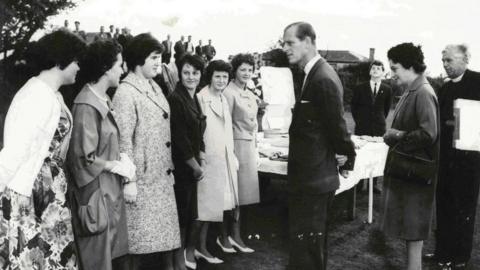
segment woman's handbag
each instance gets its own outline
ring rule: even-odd
[[[422,185],[431,185],[433,179],[436,173],[437,167],[436,163],[434,160],[423,158],[413,154],[407,153],[397,149],[398,143],[389,151],[389,158],[386,165],[385,170],[385,176],[389,176],[395,178],[411,182]]]
[[[102,233],[108,227],[108,216],[107,207],[103,193],[99,186],[98,179],[95,179],[89,184],[79,190],[75,190],[74,194],[77,211],[76,212],[77,216],[76,217],[77,222],[74,222],[78,236],[90,236]]]

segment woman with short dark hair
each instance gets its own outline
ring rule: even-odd
[[[139,34],[132,39],[125,51],[125,55],[129,73],[122,81],[113,98],[113,106],[115,110],[117,123],[120,131],[120,151],[132,158],[137,170],[134,178],[127,181],[124,185],[124,192],[126,203],[129,251],[134,270],[141,267],[146,258],[160,256],[164,265],[161,269],[173,269],[172,262],[172,251],[180,247],[180,236],[177,209],[174,191],[173,163],[171,154],[170,109],[169,105],[159,86],[152,79],[158,74],[158,69],[161,64],[161,54],[164,49],[160,42],[149,34]]]
[[[225,97],[222,93],[228,83],[231,70],[231,66],[227,62],[220,60],[211,61],[206,70],[206,81],[208,85],[203,88],[198,94],[199,102],[203,112],[206,116],[206,128],[203,136],[205,147],[204,180],[197,183],[198,195],[198,221],[203,223],[198,248],[195,252],[195,257],[205,259],[207,262],[215,264],[224,262],[210,254],[206,247],[206,241],[209,222],[220,222],[224,221],[224,215],[233,215],[233,210],[239,205],[238,200],[238,189],[237,178],[238,162],[234,153],[232,122],[227,101]]]
[[[197,219],[197,182],[202,180],[204,176],[204,172],[202,167],[205,156],[205,145],[203,140],[203,136],[206,126],[206,118],[201,109],[196,93],[199,87],[204,67],[204,62],[199,56],[186,54],[180,61],[178,66],[180,79],[175,89],[168,98],[171,110],[172,154],[173,160],[175,167],[174,173],[175,179],[175,192],[179,216],[179,220],[182,238],[182,246],[186,249],[177,251],[175,263],[179,269],[191,268],[196,268],[196,264],[194,259],[195,241],[198,237],[198,231],[200,227],[198,223],[193,221]]]
[[[73,128],[68,157],[69,167],[72,173],[72,183],[71,187],[73,219],[73,228],[76,235],[76,244],[79,258],[83,270],[105,270],[118,269],[120,257],[128,253],[127,232],[125,206],[123,195],[123,178],[133,178],[134,168],[128,156],[119,154],[119,131],[115,121],[110,99],[106,92],[111,87],[117,87],[123,71],[121,66],[123,61],[121,54],[122,50],[121,46],[114,40],[99,40],[89,45],[86,54],[80,62],[81,71],[80,76],[82,81],[86,83],[75,99],[72,111],[73,117]],[[99,215],[88,215],[88,209]]]
[[[421,256],[423,240],[427,239],[430,231],[436,183],[436,173],[428,176],[424,173],[426,168],[430,167],[435,171],[438,159],[439,143],[439,127],[438,104],[436,95],[424,74],[426,67],[422,50],[420,46],[416,46],[411,43],[402,43],[388,50],[388,56],[392,73],[392,79],[406,88],[395,109],[391,128],[387,130],[384,139],[390,148],[385,169],[384,186],[384,211],[382,221],[382,228],[386,235],[406,240],[407,247],[408,270],[421,269]],[[404,154],[431,161],[431,166],[420,167],[413,163],[408,167],[415,168],[408,173],[408,169],[397,169],[406,164],[405,160],[401,158]]]
[[[257,121],[258,105],[257,103],[258,99],[255,94],[246,87],[251,80],[254,70],[255,63],[253,55],[249,54],[236,54],[231,61],[233,69],[233,78],[223,93],[228,103],[232,119],[235,154],[239,161],[238,180],[238,193],[240,206],[258,203],[260,199],[258,173],[257,168],[258,152],[256,146],[256,137],[258,126]],[[238,219],[225,220],[221,239],[219,239],[219,244],[221,248],[227,251],[232,251],[232,247],[236,247],[240,252],[249,253],[254,252],[254,250],[246,246],[241,236],[240,229],[240,213],[237,213]],[[235,211],[240,211],[239,207]]]
[[[27,64],[31,65],[36,75],[28,80],[16,94],[9,108],[5,123],[4,147],[0,153],[0,192],[1,196],[0,233],[0,260],[2,269],[75,269],[77,265],[71,221],[71,213],[66,195],[67,189],[67,181],[63,168],[71,133],[72,117],[58,90],[63,85],[74,84],[79,67],[77,63],[85,48],[85,43],[72,33],[64,30],[59,30],[44,36],[31,47],[27,55]]]

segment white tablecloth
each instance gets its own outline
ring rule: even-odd
[[[388,148],[386,144],[382,142],[366,142],[356,136],[351,136],[356,145],[364,145],[356,150],[356,157],[354,169],[350,174],[348,178],[343,178],[340,174],[340,186],[335,193],[337,194],[350,189],[356,185],[361,179],[365,179],[371,177],[375,177],[382,176],[383,174]],[[288,154],[288,138],[261,138],[259,141],[259,152],[268,154],[276,152],[280,152],[284,154]],[[260,158],[259,172],[270,173],[285,176],[287,175],[287,162],[283,161],[270,160],[269,158]]]

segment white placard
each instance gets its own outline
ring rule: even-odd
[[[477,119],[480,115],[480,101],[463,99],[456,99],[454,102],[455,128],[453,145],[456,149],[465,150],[476,151],[480,151],[480,121]]]

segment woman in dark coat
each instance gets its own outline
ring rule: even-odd
[[[395,109],[392,126],[384,135],[384,139],[391,149],[395,147],[403,152],[432,160],[436,163],[438,159],[439,141],[439,122],[437,97],[423,73],[426,68],[423,53],[420,46],[415,46],[411,43],[403,43],[392,48],[387,52],[394,81],[406,87],[405,91]],[[389,175],[389,167],[396,165],[389,161],[393,152],[390,152],[387,158],[386,172],[384,184],[384,213],[382,223],[382,228],[386,235],[406,240],[408,257],[408,270],[421,269],[421,255],[423,240],[427,239],[430,231],[436,181],[436,175],[432,177],[431,184],[422,184]]]
[[[178,67],[180,76],[180,80],[175,89],[170,95],[168,99],[170,105],[171,113],[172,155],[175,168],[174,172],[175,180],[174,186],[177,203],[181,233],[182,243],[183,248],[176,252],[175,261],[176,269],[185,269],[185,265],[190,268],[195,269],[196,265],[194,256],[195,244],[194,239],[197,239],[199,226],[194,221],[197,217],[197,181],[200,181],[204,175],[202,165],[204,158],[205,145],[202,137],[206,127],[206,118],[201,109],[196,94],[201,78],[204,67],[203,61],[200,57],[186,54],[180,61]]]
[[[73,130],[68,159],[73,179],[71,187],[72,193],[72,203],[73,223],[81,269],[88,270],[110,270],[119,268],[116,264],[119,260],[112,261],[128,253],[126,216],[123,189],[123,176],[132,178],[134,171],[133,164],[124,157],[120,158],[119,143],[119,131],[111,109],[110,99],[106,93],[108,87],[117,87],[122,71],[121,45],[112,40],[103,40],[89,44],[85,58],[79,63],[82,69],[81,78],[87,82],[74,101],[73,114]],[[99,217],[91,222],[87,216],[82,214],[87,206],[91,210],[98,211]],[[100,193],[100,204],[93,204],[98,198]]]

